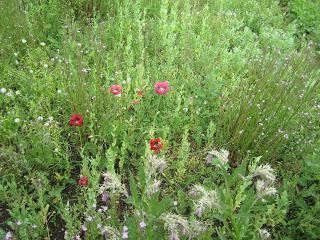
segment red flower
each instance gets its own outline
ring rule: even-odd
[[[70,117],[69,124],[72,126],[82,126],[83,124],[83,117],[79,114],[74,114]]]
[[[78,184],[83,187],[88,185],[89,182],[88,177],[83,176],[79,179]]]
[[[154,153],[159,153],[162,148],[163,148],[163,144],[161,143],[161,139],[159,138],[154,138],[156,139],[151,139],[149,143],[150,143],[150,149],[154,151]]]
[[[117,95],[121,94],[122,90],[122,87],[119,85],[112,85],[109,89],[109,90],[112,94]]]
[[[162,95],[165,94],[169,91],[169,82],[167,81],[163,82],[159,82],[155,83],[154,87],[154,91],[158,94]]]

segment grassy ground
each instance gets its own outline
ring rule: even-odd
[[[122,0],[118,1],[2,0],[0,4],[0,175],[0,238],[9,239],[283,239],[316,239],[319,235],[320,194],[319,190],[320,170],[319,128],[320,104],[318,93],[320,89],[319,45],[316,27],[304,37],[304,22],[317,22],[317,11],[305,21],[307,14],[297,6],[303,1],[246,0],[232,1],[190,1]]]

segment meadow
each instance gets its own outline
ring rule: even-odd
[[[0,239],[13,240],[148,239],[152,240],[223,239],[319,239],[320,233],[320,40],[320,2],[309,0],[175,0],[0,0]]]

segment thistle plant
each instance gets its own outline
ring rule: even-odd
[[[209,186],[205,186],[197,185],[193,186],[189,192],[189,196],[193,198],[193,203],[194,214],[200,219],[205,217],[220,220],[224,225],[218,228],[218,234],[221,235],[223,231],[228,236],[234,239],[242,239],[249,236],[253,237],[257,235],[258,231],[252,231],[251,227],[256,219],[264,214],[263,209],[268,209],[268,203],[267,199],[276,195],[277,191],[274,185],[276,178],[274,169],[268,164],[257,165],[261,157],[255,159],[248,166],[247,161],[243,161],[237,168],[233,169],[229,166],[228,150],[210,150],[205,160],[207,164],[215,166],[216,174],[222,177],[223,181],[218,185],[211,185],[211,191]]]

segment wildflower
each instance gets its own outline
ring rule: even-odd
[[[77,235],[73,237],[73,240],[81,240],[80,236],[78,235]]]
[[[41,46],[45,46],[46,44],[43,42],[40,43]]]
[[[162,145],[161,140],[160,138],[154,138],[156,139],[152,139],[149,141],[150,145],[150,149],[154,151],[154,153],[158,154],[163,147],[163,143]]]
[[[120,238],[118,237],[120,234],[118,230],[112,227],[106,226],[101,230],[101,234],[104,235],[105,239],[115,240]]]
[[[44,68],[48,68],[48,64],[44,64]]]
[[[122,232],[122,239],[128,239],[128,227],[126,226],[124,226]]]
[[[253,175],[255,178],[255,176],[259,176],[271,182],[274,182],[276,178],[276,176],[274,174],[274,169],[268,164],[264,164],[266,165],[258,166]]]
[[[152,196],[152,195],[160,190],[161,180],[154,179],[153,182],[152,182],[147,185],[146,192],[149,197]]]
[[[19,123],[20,121],[20,119],[19,118],[15,118],[14,121],[15,123]]]
[[[25,44],[26,43],[27,43],[26,39],[22,39],[21,42]]]
[[[69,122],[70,125],[73,126],[82,126],[83,124],[83,117],[79,114],[73,114],[70,119]]]
[[[104,191],[102,194],[102,200],[103,202],[107,202],[109,198],[108,193]]]
[[[4,92],[5,94],[7,90],[6,89],[6,88],[2,88],[1,87],[0,92],[4,94]]]
[[[59,94],[63,93],[62,92],[62,90],[58,89],[57,92]]]
[[[7,240],[12,240],[12,234],[9,230],[9,232],[7,232],[4,239]]]
[[[19,91],[18,89],[15,93],[16,95],[20,95],[21,93],[20,89]]]
[[[114,95],[121,95],[122,89],[123,88],[119,85],[112,85],[109,89],[110,92]]]
[[[277,194],[277,190],[267,182],[263,180],[257,180],[256,185],[257,196],[257,200],[262,199],[265,197],[270,196]]]
[[[169,213],[165,213],[161,215],[161,219],[164,221],[164,227],[169,231],[170,235],[169,234],[169,239],[174,240],[179,240],[179,234],[188,236],[188,239],[191,239],[198,235],[205,230],[205,228],[201,222],[197,221],[193,221],[189,222],[186,218],[176,214]]]
[[[36,119],[39,121],[43,121],[43,117],[41,116],[40,116]]]
[[[83,187],[88,185],[89,182],[88,177],[83,176],[79,179],[78,184]]]
[[[31,226],[33,229],[37,228],[37,226],[38,225],[34,224]]]
[[[91,222],[93,221],[94,217],[90,216],[87,216],[86,221]]]
[[[259,229],[258,232],[259,230],[259,234],[262,240],[266,240],[270,239],[270,233],[265,229]]]
[[[8,97],[12,97],[12,93],[11,92],[7,92],[9,93],[6,93],[7,98]]]
[[[139,227],[142,229],[143,229],[147,226],[145,222],[143,220],[139,223]]]
[[[111,194],[121,194],[121,193],[127,196],[128,194],[123,184],[121,183],[120,178],[117,174],[108,172],[104,172],[106,173],[103,173],[104,180],[101,186],[100,187],[100,192],[101,194],[105,193],[109,190],[110,193],[111,191]]]
[[[23,225],[21,224],[23,223],[19,220],[18,220],[15,222],[17,226]]]
[[[220,207],[219,201],[218,199],[217,192],[213,190],[209,191],[204,188],[204,187],[199,185],[195,185],[189,193],[190,196],[194,197],[198,197],[199,199],[196,200],[196,205],[195,203],[196,208],[195,213],[196,216],[201,217],[204,211],[208,209],[214,209],[212,208],[219,209]]]
[[[229,154],[230,153],[226,150],[222,149],[219,151],[213,150],[209,152],[208,153],[207,158],[206,156],[207,164],[211,164],[214,157],[215,157],[219,160],[220,164],[226,166],[229,160],[228,158]]]
[[[167,163],[164,158],[160,158],[156,156],[152,155],[153,156],[150,156],[148,160],[147,173],[149,175],[156,175],[156,173],[158,170],[161,175],[166,167],[167,167]]]
[[[84,225],[82,225],[81,228],[82,231],[85,232],[87,231],[87,227]]]
[[[158,94],[162,95],[165,94],[169,91],[169,82],[167,81],[163,82],[159,82],[155,83],[154,87],[154,91]]]

